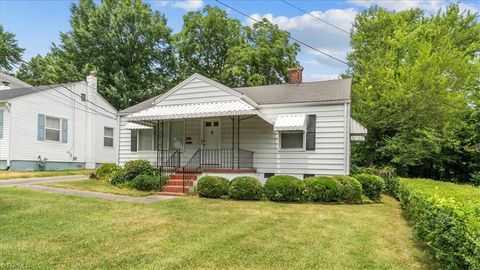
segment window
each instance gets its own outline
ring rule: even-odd
[[[303,138],[304,140],[303,132],[297,132],[293,133],[280,133],[281,139],[280,137],[281,143],[281,149],[303,149]]]
[[[109,147],[113,147],[114,137],[114,129],[109,127],[104,127],[104,146]]]
[[[264,178],[267,179],[270,177],[274,176],[276,174],[272,173],[264,173]]]
[[[61,133],[60,124],[60,119],[58,118],[48,117],[47,115],[46,119],[45,132],[45,139],[51,141],[60,141],[60,131]]]
[[[184,144],[184,122],[182,121],[173,121],[169,123],[169,148],[172,149],[179,149],[183,150]]]
[[[154,143],[154,130],[152,129],[141,129],[139,130],[138,131],[138,150],[141,151],[151,151],[155,150]]]
[[[303,179],[306,179],[311,177],[315,177],[315,174],[303,174]]]
[[[307,118],[307,122],[306,141],[306,150],[315,150],[316,136],[316,115],[308,115]]]

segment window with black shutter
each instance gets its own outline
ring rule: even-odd
[[[316,136],[316,115],[308,115],[307,118],[307,123],[306,142],[306,150],[315,150]]]

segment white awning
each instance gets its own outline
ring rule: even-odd
[[[126,129],[134,130],[141,129],[152,129],[152,127],[147,126],[135,123],[127,123],[125,126]]]
[[[291,114],[287,115],[279,115],[276,120],[274,126],[274,130],[277,131],[305,131],[306,120],[306,115],[304,114]]]
[[[367,133],[367,129],[362,125],[352,118],[350,118],[350,134],[353,135],[366,135]]]
[[[221,116],[248,115],[259,115],[258,111],[252,106],[241,100],[234,101],[229,101],[219,102],[173,105],[155,106],[145,110],[127,116],[127,121],[138,121],[161,120],[176,119],[197,118]]]

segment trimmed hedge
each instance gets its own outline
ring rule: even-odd
[[[424,179],[400,179],[398,183],[398,191],[397,196],[406,212],[407,218],[413,222],[415,230],[419,238],[425,241],[432,249],[438,259],[450,269],[480,269],[480,189],[466,185],[460,185]]]
[[[216,176],[203,176],[202,178],[198,180],[197,187],[198,192],[199,196],[203,197],[212,198],[219,198],[223,196],[227,195],[228,191],[229,181],[226,179],[222,177]]]
[[[148,175],[142,174],[144,175],[139,175],[134,178],[131,183],[131,185],[135,188],[139,190],[145,191],[158,190],[162,187],[166,180],[164,176],[156,176]]]
[[[321,176],[319,177],[314,177],[308,178],[304,180],[306,188],[305,192],[305,196],[306,200],[316,202],[333,202],[333,201],[337,202],[342,200],[342,196],[343,186],[338,180],[328,177]]]
[[[119,170],[117,169],[121,168],[114,163],[104,163],[96,169],[95,173],[97,178],[103,180],[108,179],[113,172]]]
[[[363,194],[370,199],[374,201],[379,201],[381,197],[381,194],[384,189],[385,185],[385,181],[379,176],[368,174],[359,174],[354,176],[354,178],[358,180],[361,184],[362,186]]]
[[[129,181],[133,180],[136,176],[143,175],[151,175],[153,176],[154,169],[150,162],[146,160],[132,160],[125,163],[125,172],[127,181]]]
[[[244,176],[242,177],[237,177],[232,180],[228,188],[228,194],[230,198],[241,200],[257,200],[261,199],[263,193],[263,189],[261,184],[259,180],[253,177]]]
[[[265,184],[265,191],[267,198],[273,201],[298,202],[304,201],[303,195],[305,188],[305,183],[299,179],[295,177],[286,175],[276,175],[268,178]]]
[[[347,176],[333,176],[332,179],[336,180],[341,183],[342,187],[343,187],[342,191],[341,200],[345,202],[354,203],[358,203],[362,201],[362,187],[359,181],[354,178]]]

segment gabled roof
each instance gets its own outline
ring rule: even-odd
[[[11,89],[18,88],[32,87],[32,85],[28,84],[13,76],[0,72],[0,82],[6,82],[10,85],[8,85]]]
[[[321,102],[338,101],[349,101],[351,98],[351,79],[334,80],[313,82],[309,82],[298,84],[286,84],[272,85],[249,87],[233,88],[234,92],[238,92],[234,95],[240,95],[243,99],[251,101],[260,105],[296,103]],[[161,95],[156,96],[121,111],[119,113],[135,113],[151,107],[156,103],[171,95],[187,83],[195,78],[200,78],[220,88],[225,89],[231,94],[231,89],[219,83],[198,74],[195,74],[190,77],[166,93]]]
[[[18,97],[34,93],[36,93],[51,89],[62,85],[60,84],[56,85],[40,86],[35,87],[15,88],[14,89],[2,90],[0,92],[0,100],[7,100]]]

